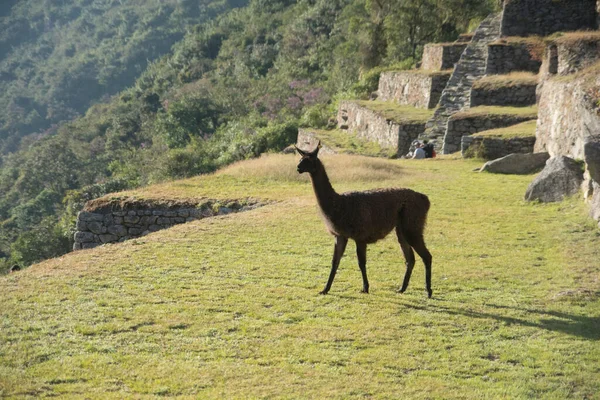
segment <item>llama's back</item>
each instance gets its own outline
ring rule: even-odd
[[[426,196],[410,189],[395,188],[391,189],[378,189],[360,192],[348,192],[341,195],[341,203],[337,213],[334,217],[335,223],[333,224],[337,233],[355,240],[372,243],[384,238],[396,227],[399,218],[401,224],[411,227],[424,226],[430,203]]]

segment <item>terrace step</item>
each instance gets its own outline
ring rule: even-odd
[[[449,117],[455,113],[470,105],[470,93],[473,83],[484,75],[486,70],[487,50],[487,45],[491,42],[498,39],[500,35],[501,19],[501,12],[487,17],[476,30],[471,41],[465,49],[446,87],[442,93],[439,104],[432,118],[427,122],[425,131],[419,136],[423,139],[429,139],[434,141],[444,154],[451,152],[445,145],[443,141],[445,134]]]

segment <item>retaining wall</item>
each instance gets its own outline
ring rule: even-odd
[[[455,115],[448,120],[447,130],[444,139],[444,154],[452,153],[461,150],[461,138],[482,131],[506,127],[533,119],[527,116],[503,115],[486,115],[488,116],[477,115],[470,117],[466,117]]]
[[[432,43],[424,45],[421,68],[424,70],[430,70],[437,71],[449,69],[453,69],[455,65],[459,60],[468,43],[466,42],[457,42],[455,43]]]
[[[510,154],[516,153],[527,154],[533,152],[535,141],[535,136],[529,137],[515,138],[507,139],[496,137],[468,136],[461,137],[461,153],[463,157],[475,156],[490,160],[500,158]]]
[[[121,242],[180,224],[208,217],[249,210],[263,205],[255,200],[229,201],[205,200],[196,204],[174,204],[168,205],[137,202],[131,205],[123,206],[117,201],[105,205],[100,208],[87,211],[82,211],[77,215],[76,229],[73,250],[93,248],[103,244]]]
[[[572,31],[586,29],[597,29],[596,0],[505,0],[502,24],[502,36],[524,36],[535,35],[546,36],[558,31]]]
[[[391,71],[389,72],[383,72],[380,77],[378,91],[378,100],[387,101],[393,101],[403,105],[409,105],[420,108],[435,108],[450,76],[450,72],[430,74],[417,71],[407,71],[401,72]]]
[[[517,107],[533,105],[536,103],[536,90],[537,84],[532,84],[530,85],[500,86],[496,88],[480,87],[474,86],[471,92],[471,107],[483,105],[504,106],[513,106]]]
[[[411,144],[425,128],[425,122],[411,122],[397,123],[353,102],[342,102],[339,107],[337,119],[339,129],[347,129],[353,132],[358,136],[367,140],[373,141],[384,147],[397,149],[397,154],[402,155],[408,153]]]
[[[515,71],[528,71],[538,74],[542,61],[543,55],[533,51],[529,45],[525,43],[509,43],[497,42],[488,45],[488,50],[486,74],[490,75],[499,74],[506,74]]]

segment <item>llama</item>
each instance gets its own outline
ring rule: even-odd
[[[431,280],[431,271],[432,257],[424,242],[423,233],[430,204],[427,196],[409,189],[399,188],[380,189],[358,192],[336,193],[331,184],[322,163],[318,158],[320,141],[315,150],[308,152],[295,147],[301,157],[297,169],[298,173],[309,173],[313,187],[322,216],[328,230],[335,238],[335,245],[331,270],[327,283],[321,294],[326,294],[330,291],[340,260],[344,253],[348,240],[355,240],[359,267],[362,274],[363,285],[362,292],[368,294],[369,288],[366,267],[366,254],[367,244],[374,243],[388,235],[394,228],[406,262],[406,271],[400,293],[404,293],[407,288],[415,262],[414,249],[424,262],[426,274],[426,289],[428,297],[432,297]]]

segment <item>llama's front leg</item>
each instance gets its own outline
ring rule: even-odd
[[[339,236],[335,236],[335,245],[332,263],[332,266],[328,281],[324,289],[319,293],[324,295],[328,293],[332,285],[334,279],[342,256],[343,256],[348,240],[349,239]]]
[[[367,277],[366,266],[366,256],[367,244],[360,242],[356,242],[357,255],[358,259],[359,267],[361,271],[363,282],[363,286],[362,293],[369,293],[369,285]]]

